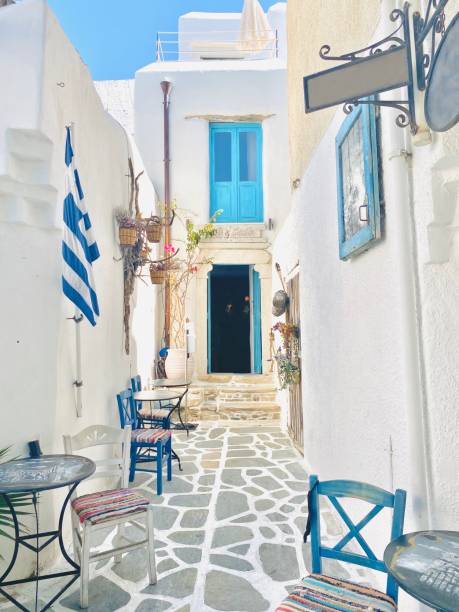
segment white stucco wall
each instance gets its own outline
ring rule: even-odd
[[[130,144],[122,127],[105,112],[94,88],[90,74],[43,0],[33,0],[0,10],[1,53],[0,58],[0,82],[9,83],[0,100],[0,261],[2,272],[2,299],[0,305],[0,334],[2,350],[0,382],[4,398],[0,436],[0,448],[13,444],[15,455],[24,452],[26,442],[38,436],[44,453],[62,452],[62,433],[75,433],[89,424],[102,423],[117,426],[119,422],[114,393],[127,386],[130,375],[140,371],[145,380],[149,375],[155,347],[154,312],[155,291],[149,287],[139,287],[137,308],[132,321],[133,337],[130,357],[123,353],[123,274],[113,210],[119,207],[127,208],[129,196],[127,173],[129,156],[133,156],[137,175],[142,169],[140,157]],[[76,418],[73,382],[75,378],[74,322],[66,320],[74,314],[74,307],[63,295],[61,288],[62,203],[64,196],[64,159],[65,125],[73,122],[75,127],[74,147],[86,201],[101,255],[93,266],[101,313],[97,326],[93,329],[86,320],[81,325],[83,373],[83,417]],[[140,181],[141,191],[140,204],[144,213],[150,213],[156,204],[154,190],[146,174]],[[40,504],[42,528],[55,522],[54,510],[44,495]]]
[[[404,488],[408,492],[405,532],[428,527],[455,530],[459,529],[459,462],[457,397],[458,393],[458,354],[459,330],[457,322],[458,274],[457,219],[459,164],[459,128],[433,136],[433,144],[417,148],[394,123],[394,112],[384,108],[381,117],[381,147],[385,213],[382,240],[364,253],[347,262],[339,261],[335,153],[335,137],[345,117],[340,108],[309,163],[298,189],[292,193],[292,211],[273,244],[273,262],[278,260],[285,272],[293,265],[299,244],[302,355],[303,365],[302,381],[306,464],[310,472],[319,474],[321,480],[343,478],[366,481],[387,489]],[[414,600],[401,593],[400,610],[419,610]],[[371,533],[381,551],[389,535],[380,531]],[[284,421],[288,410],[287,397],[283,400]],[[406,160],[400,152],[405,148],[412,154]]]
[[[205,222],[209,215],[209,120],[234,120],[255,115],[263,119],[263,181],[265,222],[271,217],[278,225],[284,217],[288,195],[288,156],[286,102],[286,75],[285,64],[278,60],[248,61],[176,62],[151,65],[137,72],[135,94],[135,127],[136,141],[150,176],[159,194],[163,194],[163,146],[153,146],[163,129],[163,101],[160,85],[162,80],[169,79],[173,85],[170,108],[171,142],[171,194],[178,207],[192,210],[198,222]]]

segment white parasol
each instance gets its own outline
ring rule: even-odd
[[[254,52],[263,50],[273,39],[274,35],[267,17],[258,0],[245,0],[241,18],[240,31],[240,48]]]

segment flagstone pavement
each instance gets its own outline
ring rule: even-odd
[[[137,476],[135,486],[141,487],[155,505],[155,525],[158,584],[149,586],[147,577],[146,556],[143,550],[127,553],[118,565],[111,560],[91,565],[90,602],[89,612],[136,611],[205,612],[209,611],[248,612],[273,611],[289,590],[309,567],[309,546],[302,543],[307,514],[307,477],[301,458],[277,423],[232,424],[225,421],[223,425],[216,423],[201,424],[196,432],[174,434],[174,447],[182,458],[184,472],[179,472],[175,461],[173,480],[165,483],[165,491],[161,497],[156,496],[154,477],[141,473]],[[324,537],[336,540],[343,530],[327,508],[322,512],[325,529]],[[79,610],[78,590],[74,589],[51,608],[58,611]],[[333,560],[323,569],[341,577],[355,579],[364,575],[361,569],[352,570],[353,575]],[[113,538],[114,533],[105,533],[97,543],[102,550]],[[131,526],[133,537],[137,528]]]

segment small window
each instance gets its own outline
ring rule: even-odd
[[[340,259],[345,260],[369,248],[380,236],[380,210],[377,127],[374,106],[364,104],[356,107],[344,122],[336,138],[338,206],[339,248]]]
[[[262,132],[260,124],[236,123],[210,124],[210,216],[220,209],[224,212],[217,218],[217,222],[240,223],[263,222],[262,161]]]

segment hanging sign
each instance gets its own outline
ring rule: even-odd
[[[433,131],[442,132],[453,127],[459,120],[459,12],[451,22],[444,34],[434,58],[425,98],[425,114],[428,125]]]
[[[304,92],[306,113],[312,112],[346,102],[359,99],[382,92],[406,86],[409,82],[410,76],[409,56],[407,46],[403,45],[391,49],[349,62],[321,72],[304,77]]]

